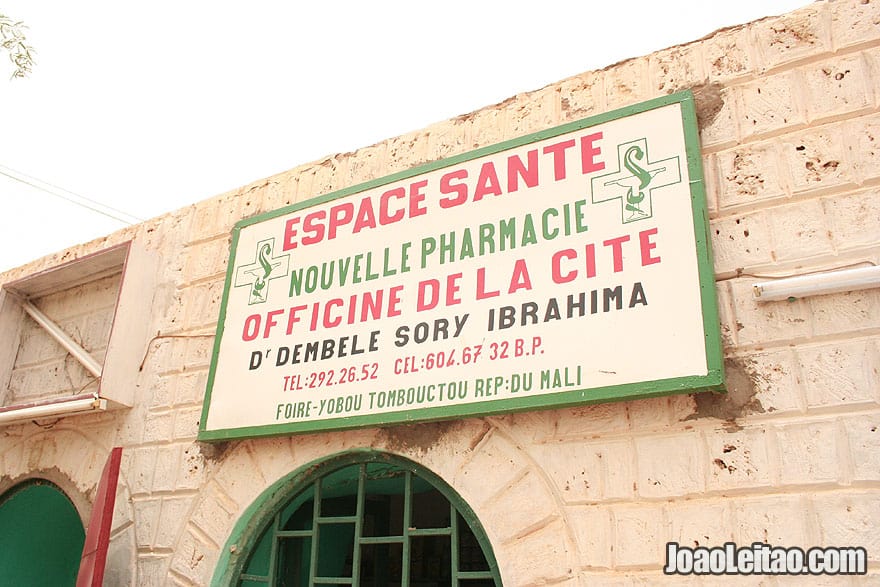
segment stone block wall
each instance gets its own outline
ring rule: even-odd
[[[763,542],[784,546],[864,546],[870,558],[869,576],[844,578],[843,584],[872,584],[880,575],[880,289],[823,296],[792,302],[755,303],[750,286],[763,279],[880,262],[880,8],[876,0],[819,1],[796,12],[717,32],[707,38],[576,76],[474,112],[350,153],[331,156],[1,275],[0,282],[10,281],[133,238],[161,256],[158,284],[146,316],[156,337],[146,342],[142,369],[130,376],[137,402],[128,410],[61,420],[49,426],[30,423],[6,427],[0,437],[0,492],[22,478],[45,474],[86,506],[93,497],[102,459],[113,445],[125,446],[110,566],[121,585],[207,585],[235,522],[269,484],[308,462],[355,447],[401,453],[439,474],[471,505],[489,534],[505,585],[575,585],[652,583],[662,578],[666,542],[706,546]],[[209,446],[196,439],[233,224],[240,219],[449,156],[683,89],[693,89],[698,110],[726,368],[727,395],[699,394],[429,424],[241,441]]]
[[[10,344],[19,343],[5,395],[1,394],[5,405],[38,401],[66,395],[95,391],[97,387],[97,378],[92,375],[41,327],[34,320],[22,320],[18,341],[9,339]],[[99,362],[103,362],[114,316],[121,275],[118,273],[32,300],[36,307],[49,317]]]

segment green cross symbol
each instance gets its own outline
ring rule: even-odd
[[[265,302],[267,298],[269,281],[287,276],[289,272],[289,254],[277,257],[273,256],[275,238],[270,238],[258,242],[253,263],[240,266],[235,270],[234,287],[250,287],[248,304],[251,305]]]
[[[675,156],[655,162],[650,160],[648,154],[647,140],[643,138],[618,145],[618,171],[596,177],[591,180],[592,202],[598,203],[616,199],[621,199],[622,223],[625,224],[653,217],[652,198],[653,190],[681,182],[679,157]]]

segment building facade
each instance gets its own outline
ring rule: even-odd
[[[81,520],[88,520],[105,460],[113,446],[124,447],[105,580],[112,585],[265,584],[279,573],[350,577],[359,572],[364,584],[395,584],[408,572],[412,584],[450,584],[449,564],[463,585],[571,585],[652,583],[664,578],[668,542],[690,547],[762,543],[784,547],[853,546],[867,551],[868,574],[847,577],[850,585],[877,581],[880,557],[880,289],[868,289],[772,302],[757,302],[752,289],[757,281],[880,264],[880,7],[874,2],[847,0],[813,4],[795,12],[724,30],[701,40],[585,73],[487,108],[349,153],[328,157],[0,274],[0,391],[4,407],[0,415],[0,517],[14,496],[37,485],[65,495]],[[207,441],[198,436],[236,222],[468,152],[682,91],[692,92],[697,117],[726,390],[422,422]],[[25,307],[35,308],[75,341],[74,351],[60,344]],[[321,555],[343,549],[339,565]],[[718,576],[680,580],[716,584]]]

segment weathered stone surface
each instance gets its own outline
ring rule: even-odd
[[[866,547],[874,567],[864,584],[877,580],[880,459],[880,293],[877,289],[758,304],[751,290],[755,282],[840,268],[880,264],[880,118],[878,114],[880,58],[880,1],[841,1],[814,4],[790,14],[720,31],[701,40],[575,76],[468,114],[350,153],[327,157],[0,275],[2,285],[135,238],[160,257],[155,291],[145,292],[142,309],[150,340],[126,349],[140,366],[118,380],[132,387],[135,406],[101,415],[24,422],[3,428],[0,437],[0,493],[33,476],[46,479],[66,490],[85,517],[110,446],[125,446],[112,553],[114,585],[208,585],[234,526],[273,483],[314,462],[342,452],[369,449],[405,456],[437,474],[470,505],[485,529],[507,585],[629,585],[661,582],[667,541],[697,546],[760,542],[781,546],[854,545]],[[704,393],[461,420],[211,444],[196,441],[233,227],[241,219],[529,133],[686,89],[693,89],[702,149],[728,394]],[[5,400],[91,392],[98,384],[35,325],[22,323],[12,372],[0,373]],[[118,274],[45,297],[38,304],[96,356],[107,355],[119,287]]]

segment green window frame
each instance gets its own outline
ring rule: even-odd
[[[367,451],[338,455],[320,463],[309,465],[272,486],[251,506],[236,526],[221,560],[213,584],[246,587],[343,585],[357,587],[490,587],[501,587],[500,575],[488,538],[473,511],[442,479],[412,461],[384,453]]]

